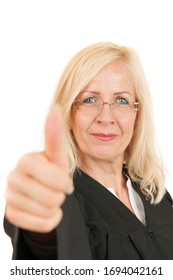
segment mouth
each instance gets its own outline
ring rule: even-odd
[[[118,135],[114,134],[110,134],[96,133],[92,133],[91,135],[95,137],[97,140],[104,141],[111,141],[118,137]]]

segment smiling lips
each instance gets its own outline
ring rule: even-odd
[[[92,133],[91,135],[95,137],[97,140],[104,141],[111,141],[115,139],[118,135],[116,134],[110,134],[96,133]]]

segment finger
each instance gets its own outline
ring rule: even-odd
[[[57,208],[61,206],[63,203],[65,199],[65,197],[64,193],[61,192],[57,197],[57,204],[49,205],[41,203],[37,200],[32,199],[32,197],[27,196],[21,193],[17,193],[14,191],[9,191],[6,193],[6,197],[7,203],[19,210],[29,213],[33,215],[39,216],[45,218],[50,218],[54,215],[57,210]]]
[[[48,187],[46,188],[51,189],[57,191],[57,190],[67,192],[67,190],[72,184],[72,180],[68,175],[68,170],[65,168],[60,168],[55,164],[51,162],[41,153],[34,153],[28,156],[29,155],[27,155],[21,158],[18,164],[18,169],[13,171],[8,178],[8,181],[9,185],[16,186],[14,185],[24,188],[24,192],[25,191],[29,190],[29,184],[33,187],[35,184],[40,183],[40,188],[35,186],[36,189],[40,189],[43,186]],[[30,179],[33,181],[29,182],[29,180]]]
[[[20,210],[10,205],[7,205],[6,210],[5,216],[11,223],[21,228],[31,231],[40,232],[44,233],[52,231],[60,222],[62,219],[63,213],[61,208],[57,208],[57,210],[55,214],[50,218],[51,217],[47,218],[48,219],[38,216],[32,215],[26,212]]]
[[[7,193],[9,193],[14,192],[20,195],[21,194],[28,197],[29,198],[36,201],[41,204],[47,207],[53,207],[60,204],[61,198],[63,201],[63,195],[65,200],[65,193],[67,189],[67,187],[62,188],[62,184],[60,184],[60,187],[54,184],[55,186],[51,187],[49,184],[48,188],[45,184],[40,184],[40,182],[33,179],[32,177],[28,176],[29,177],[24,176],[18,172],[14,171],[8,179],[8,183],[9,187],[8,186]]]
[[[64,137],[65,133],[63,117],[61,111],[60,106],[57,104],[49,113],[46,120],[45,131],[45,153],[49,160],[52,162],[64,167],[68,167],[68,163],[67,156],[64,149]]]

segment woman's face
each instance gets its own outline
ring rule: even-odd
[[[70,122],[73,135],[77,143],[80,157],[83,161],[88,162],[88,160],[115,162],[118,159],[124,160],[124,153],[131,140],[133,134],[136,117],[136,113],[134,110],[133,103],[135,100],[135,93],[132,75],[126,66],[120,61],[114,61],[103,67],[92,80],[75,99],[80,102],[75,102],[73,107]],[[96,106],[98,100],[106,103],[102,107]],[[107,103],[115,102],[115,106],[111,108],[111,105],[107,104]]]

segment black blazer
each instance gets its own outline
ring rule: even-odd
[[[80,170],[75,174],[74,179],[75,191],[72,195],[68,196],[63,206],[64,214],[62,222],[56,229],[57,242],[56,247],[57,253],[56,258],[61,260],[94,259],[115,259],[124,260],[143,259],[147,260],[152,259],[173,259],[173,204],[171,196],[167,192],[160,203],[156,205],[151,205],[144,197],[136,183],[132,182],[133,187],[139,194],[143,202],[144,206],[146,221],[146,226],[142,224],[134,214],[117,198],[104,187],[92,178]],[[13,259],[35,259],[28,246],[19,228],[12,226],[5,218],[4,223],[5,231],[11,237],[13,245]]]

